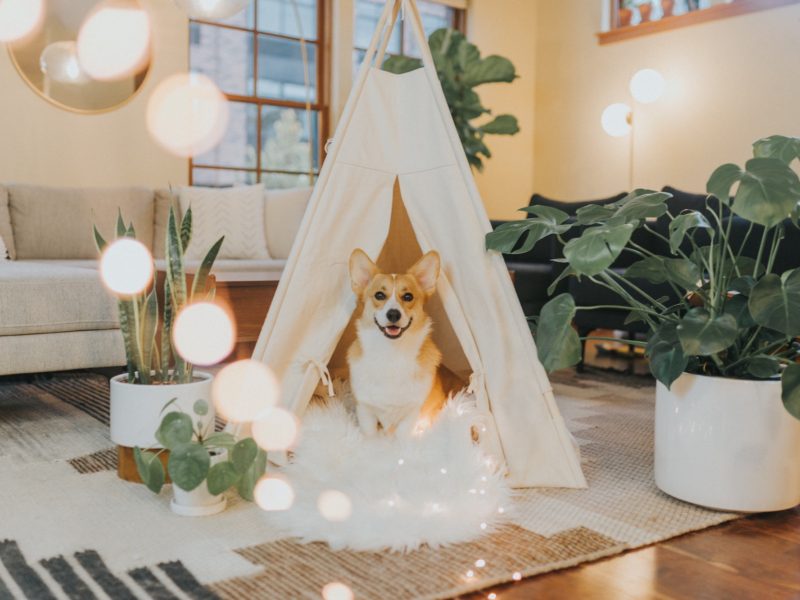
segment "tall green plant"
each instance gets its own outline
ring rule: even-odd
[[[535,330],[539,356],[548,371],[576,364],[581,358],[581,343],[571,323],[577,311],[610,308],[629,310],[628,322],[643,321],[649,330],[648,342],[629,341],[645,347],[653,376],[668,387],[684,372],[735,378],[766,380],[781,377],[783,403],[789,412],[800,420],[800,268],[777,274],[773,270],[787,227],[798,227],[800,179],[790,165],[800,157],[800,138],[773,136],[754,143],[754,156],[743,167],[729,163],[716,169],[708,181],[706,211],[687,210],[673,216],[665,203],[671,194],[639,189],[617,202],[603,206],[593,205],[578,209],[575,220],[555,208],[532,206],[525,208],[532,218],[505,224],[486,236],[486,247],[506,253],[526,252],[543,237],[556,236],[563,246],[563,261],[568,264],[561,277],[580,276],[614,292],[622,304],[609,306],[578,306],[567,292],[554,297],[543,307]],[[657,255],[631,238],[636,229],[658,238],[670,247],[669,256]],[[636,283],[638,279],[671,286],[675,298],[653,298]],[[739,245],[731,242],[732,213],[750,222],[745,238]],[[623,252],[635,255],[639,260],[621,274],[610,267]],[[759,225],[761,230],[756,258],[743,256],[743,249]],[[653,229],[647,219],[667,217],[670,221],[666,234]],[[566,240],[565,233],[574,229],[577,234]]]
[[[516,117],[506,114],[500,115],[481,125],[472,124],[473,120],[492,112],[483,106],[475,88],[484,84],[500,82],[512,83],[517,77],[514,65],[506,58],[494,55],[481,58],[478,48],[467,40],[463,34],[453,29],[439,29],[430,34],[429,43],[440,81],[453,119],[469,163],[480,171],[483,167],[483,160],[492,156],[484,140],[486,135],[514,135],[520,131]],[[420,68],[423,64],[420,59],[403,56],[390,56],[381,68],[392,73],[401,74]]]
[[[179,228],[174,209],[170,207],[165,243],[166,253],[166,275],[164,283],[164,307],[159,307],[155,284],[139,294],[118,298],[119,319],[125,347],[128,378],[129,383],[148,385],[152,384],[189,383],[193,377],[193,367],[176,352],[172,343],[172,329],[174,320],[178,313],[187,303],[213,297],[216,288],[208,285],[209,275],[224,240],[224,235],[208,251],[194,277],[190,290],[188,285],[184,263],[185,251],[191,241],[192,229],[192,213],[190,208],[186,211]],[[117,218],[116,239],[126,237],[135,238],[135,231],[132,223],[126,226],[121,211]],[[94,225],[94,237],[97,248],[101,253],[108,243]],[[161,331],[160,344],[157,343],[159,327]]]

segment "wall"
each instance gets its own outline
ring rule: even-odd
[[[521,130],[516,136],[488,136],[485,140],[493,155],[485,164],[484,171],[475,175],[484,202],[491,218],[505,219],[518,217],[518,208],[526,206],[533,191],[534,168],[534,122],[537,49],[536,45],[537,13],[542,0],[470,0],[468,15],[468,38],[479,47],[483,56],[497,54],[509,58],[516,66],[519,78],[511,84],[491,84],[478,88],[483,104],[497,114],[510,113],[518,118]]]
[[[170,155],[158,147],[144,128],[147,99],[157,83],[173,73],[185,70],[188,63],[188,28],[185,16],[170,0],[141,0],[151,12],[153,29],[154,59],[149,76],[143,88],[133,100],[119,110],[97,115],[84,115],[72,113],[53,106],[36,94],[20,77],[5,50],[0,51],[0,131],[2,135],[0,146],[0,181],[34,182],[43,184],[89,186],[139,184],[155,186],[186,183],[188,176],[188,161]]]
[[[775,133],[800,135],[797,99],[800,95],[800,74],[796,62],[800,51],[800,4],[777,8],[602,46],[598,45],[595,34],[601,22],[602,0],[539,0],[536,79],[536,134],[534,159],[535,185],[538,192],[559,198],[575,200],[609,195],[628,188],[628,139],[607,137],[598,123],[604,107],[616,101],[629,101],[628,80],[639,68],[650,67],[660,70],[668,82],[668,91],[658,103],[636,107],[636,157],[634,185],[655,188],[668,184],[691,191],[704,191],[707,178],[715,167],[725,162],[742,162],[750,156],[750,145],[755,139]]]

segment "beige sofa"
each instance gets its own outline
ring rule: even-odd
[[[9,260],[0,260],[0,375],[125,365],[125,359],[115,300],[102,285],[97,272],[97,253],[92,235],[92,224],[96,223],[106,238],[113,238],[118,208],[128,221],[133,221],[138,239],[152,250],[158,266],[163,264],[165,232],[169,206],[178,204],[169,191],[135,187],[100,189],[75,189],[16,184],[0,184],[0,237],[8,250]],[[285,191],[268,191],[265,195],[265,229],[270,260],[218,260],[213,271],[218,280],[279,280],[310,195],[310,189]],[[192,271],[198,264],[188,260],[187,270]]]

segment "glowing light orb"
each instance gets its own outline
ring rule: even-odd
[[[629,134],[631,130],[630,118],[632,113],[631,109],[627,104],[621,103],[616,103],[608,106],[603,112],[601,118],[601,124],[605,132],[612,137],[623,137]]]
[[[332,582],[326,585],[325,585],[322,591],[322,596],[324,600],[354,600],[354,595],[351,589],[346,584],[339,582]]]
[[[100,272],[101,278],[105,285],[114,293],[121,296],[132,296],[140,293],[146,289],[152,280],[154,271],[153,260],[149,250],[142,243],[130,238],[121,238],[108,245],[102,255],[100,262]]]
[[[260,508],[266,511],[281,511],[289,509],[292,505],[295,497],[294,490],[288,482],[281,478],[264,476],[256,485],[254,489],[254,497],[257,504]]]
[[[298,429],[298,422],[294,414],[280,407],[275,407],[268,411],[264,417],[252,423],[252,435],[257,444],[266,451],[284,451],[291,447],[296,440]]]
[[[522,578],[522,576],[520,572],[514,572],[512,575],[512,579],[515,581],[520,581]]]
[[[151,96],[147,108],[147,127],[152,137],[169,152],[182,157],[191,157],[208,151],[221,141],[227,127],[229,115],[228,101],[211,79],[199,73],[173,75],[160,83]]]
[[[227,311],[217,304],[210,302],[198,302],[186,306],[180,311],[174,323],[173,340],[176,349],[180,356],[191,363],[202,366],[208,366],[218,363],[228,356],[233,349],[236,337],[233,323]]]
[[[666,82],[663,76],[657,71],[653,69],[642,69],[633,75],[629,85],[631,93],[635,100],[641,103],[646,104],[653,103],[661,98],[666,89]]]
[[[218,414],[232,422],[248,422],[257,421],[266,416],[267,412],[276,404],[279,396],[279,384],[275,376],[267,366],[260,362],[248,359],[232,363],[221,370],[214,380],[212,387],[212,397]]]
[[[477,561],[476,559],[475,566],[478,568],[482,568],[486,566],[486,561],[483,559],[478,559]]]
[[[341,491],[335,490],[328,490],[319,495],[317,505],[318,509],[323,517],[327,520],[333,522],[343,522],[350,518],[352,511],[352,503],[349,497]]]
[[[45,47],[40,56],[40,69],[48,78],[59,83],[72,84],[82,84],[91,80],[81,67],[77,55],[76,44],[72,41],[54,42]]]
[[[121,79],[136,73],[145,66],[149,57],[151,31],[150,22],[146,12],[133,1],[107,0],[89,15],[80,28],[77,41],[77,54],[82,69],[93,79],[105,81]]]
[[[248,4],[250,0],[176,0],[176,4],[184,10],[191,18],[205,20],[216,20],[229,18],[241,12]]]
[[[0,0],[0,41],[5,43],[17,41],[32,34],[41,26],[44,15],[44,0]]]

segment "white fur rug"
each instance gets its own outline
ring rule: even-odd
[[[433,425],[426,432],[404,436],[363,436],[348,405],[348,392],[339,385],[336,399],[328,404],[312,408],[304,416],[299,440],[290,463],[278,471],[294,488],[295,500],[290,510],[268,514],[270,523],[305,542],[325,541],[334,549],[410,551],[424,545],[433,547],[472,540],[494,529],[504,518],[510,497],[510,491],[501,472],[471,439],[471,427],[482,425],[469,395],[461,393],[452,398]],[[334,489],[341,505],[343,493],[350,501],[352,511],[349,517],[339,521],[326,520],[319,509],[320,495]]]

